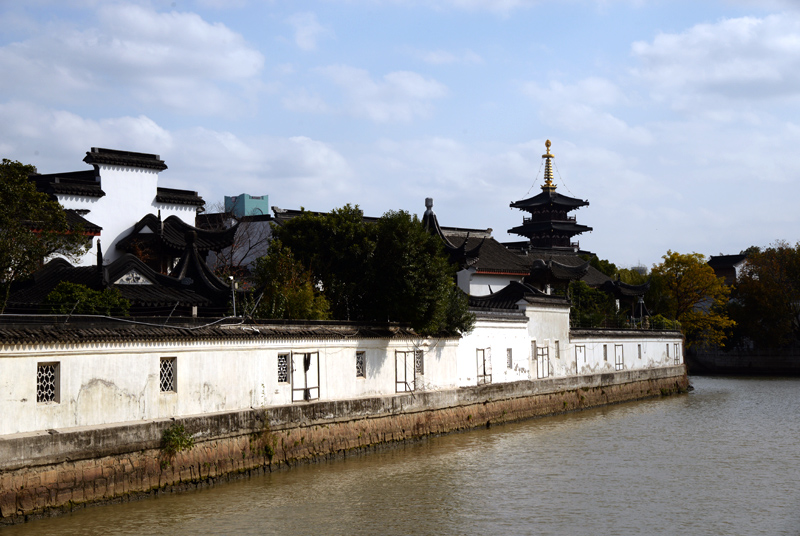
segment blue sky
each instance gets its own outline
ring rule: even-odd
[[[522,213],[509,208],[509,202],[539,193],[545,139],[552,140],[559,192],[591,201],[575,215],[595,231],[578,237],[582,247],[623,266],[655,264],[665,252],[736,253],[751,245],[765,246],[778,239],[798,242],[800,142],[800,7],[791,2],[734,0],[701,2],[625,0],[379,0],[271,1],[229,0],[102,2],[90,0],[0,0],[0,156],[36,165],[43,172],[82,170],[84,153],[92,146],[159,153],[169,166],[159,179],[163,186],[198,190],[210,204],[240,193],[269,194],[272,206],[328,210],[348,203],[360,205],[369,216],[400,208],[422,215],[425,197],[434,197],[436,213],[443,225],[492,229],[499,240],[517,240],[505,231],[521,223]]]

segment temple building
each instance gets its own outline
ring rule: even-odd
[[[541,193],[533,197],[510,203],[511,208],[517,208],[529,213],[530,217],[524,217],[522,225],[509,229],[508,232],[526,237],[528,241],[508,243],[507,246],[514,249],[544,249],[553,251],[572,252],[579,252],[579,243],[571,241],[573,237],[582,233],[592,231],[591,227],[578,224],[575,216],[569,216],[570,212],[584,206],[589,206],[588,201],[566,196],[556,192],[556,186],[553,181],[552,159],[556,156],[550,153],[551,141],[546,140],[546,154],[541,157],[545,159],[545,180]]]

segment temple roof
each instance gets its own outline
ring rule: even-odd
[[[159,155],[92,147],[91,151],[87,151],[84,162],[91,165],[111,165],[152,169],[160,172],[168,168],[162,159],[160,159]]]
[[[174,251],[183,251],[187,244],[186,237],[189,232],[195,232],[195,246],[200,252],[218,251],[232,245],[234,240],[238,224],[226,229],[218,230],[199,229],[186,223],[176,216],[170,216],[161,222],[159,217],[152,214],[148,214],[135,224],[131,232],[117,243],[116,248],[125,251],[130,249],[134,240],[159,240],[166,246]]]
[[[610,279],[601,285],[600,289],[613,295],[617,298],[620,299],[643,296],[647,292],[650,287],[650,281],[640,285],[632,285],[616,280]]]
[[[510,203],[510,207],[525,210],[531,210],[537,207],[551,205],[564,207],[570,210],[589,205],[588,201],[563,195],[552,190],[546,190],[533,197]]]
[[[197,245],[197,231],[188,231],[186,238],[186,247],[178,263],[169,275],[178,280],[188,288],[205,295],[212,295],[218,299],[222,299],[227,296],[231,288],[219,279],[199,255]]]
[[[594,230],[587,226],[568,221],[563,221],[553,220],[551,221],[526,221],[521,225],[508,230],[508,232],[525,236],[532,234],[550,231],[556,231],[569,234],[570,236]]]
[[[83,228],[83,234],[95,236],[99,236],[102,230],[102,227],[87,220],[83,216],[79,211],[71,209],[66,209],[65,211],[68,227],[73,230],[79,226]]]
[[[570,267],[579,267],[583,265],[587,262],[577,254],[559,253],[550,250],[532,249],[525,252],[519,255],[521,262],[531,268],[537,260],[548,261],[553,261],[560,265]],[[585,275],[580,279],[590,286],[597,288],[601,286],[607,281],[612,281],[609,277],[590,265],[589,265]]]
[[[160,203],[187,205],[201,206],[205,205],[205,202],[201,196],[195,191],[159,187],[158,187],[157,188],[156,201]]]
[[[122,296],[130,301],[133,308],[140,307],[171,306],[176,304],[194,306],[207,306],[212,304],[213,300],[196,292],[179,280],[154,271],[133,255],[125,254],[109,265],[99,268],[95,266],[73,266],[67,261],[61,258],[54,259],[35,272],[30,279],[17,285],[9,300],[9,310],[27,306],[37,306],[45,301],[46,297],[61,280],[86,286],[97,291],[101,291],[106,288],[117,288]]]
[[[71,195],[100,198],[106,195],[102,189],[95,169],[81,171],[49,174],[32,174],[29,179],[35,183],[37,190],[52,195],[58,194],[65,195]]]
[[[514,281],[498,291],[484,296],[469,296],[469,306],[472,308],[514,310],[518,309],[519,302],[523,300],[529,302],[545,300],[549,301],[566,302],[562,297],[548,295],[528,284]]]
[[[546,282],[553,282],[555,281],[564,282],[583,279],[587,274],[590,267],[590,262],[586,260],[583,264],[577,265],[570,265],[560,263],[551,259],[549,260],[535,259],[530,267],[530,278],[533,280],[538,280]]]

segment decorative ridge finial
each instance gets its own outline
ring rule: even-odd
[[[542,190],[547,191],[552,191],[556,189],[556,185],[553,184],[553,174],[551,160],[555,156],[550,152],[551,142],[548,138],[545,143],[546,149],[546,153],[541,157],[546,159],[544,176],[545,180],[545,184],[542,186]]]

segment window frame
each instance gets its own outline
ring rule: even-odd
[[[159,392],[163,394],[176,393],[178,384],[177,379],[177,356],[167,356],[165,357],[160,357],[159,362]],[[165,364],[168,364],[169,372],[171,376],[169,387],[172,387],[169,389],[165,389]]]
[[[61,390],[60,385],[61,381],[60,374],[60,362],[56,361],[48,361],[46,362],[37,362],[36,377],[36,396],[37,404],[47,405],[48,404],[61,404]],[[42,392],[42,380],[41,375],[43,368],[52,367],[52,393],[48,395],[46,391]]]

